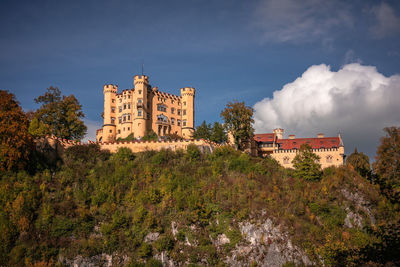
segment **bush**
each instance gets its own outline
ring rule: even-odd
[[[196,145],[192,144],[189,144],[187,148],[187,158],[191,161],[195,161],[199,159],[201,154],[199,149]]]

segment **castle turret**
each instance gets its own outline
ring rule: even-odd
[[[181,99],[182,107],[182,137],[185,138],[192,138],[194,133],[194,105],[195,89],[190,87],[184,87],[186,88],[181,88],[181,93],[182,101]]]
[[[141,76],[137,75],[134,78],[134,88],[135,86],[134,95],[134,114],[133,116],[134,120],[133,122],[135,131],[134,133],[135,137],[142,137],[146,135],[146,131],[147,109],[148,97],[147,99],[149,84],[148,77],[144,75]]]
[[[104,91],[103,89],[104,97],[104,112],[103,117],[104,121],[103,126],[102,141],[105,142],[110,142],[115,140],[116,134],[116,126],[115,122],[116,118],[116,103],[117,85],[107,84],[109,85],[104,85]]]
[[[273,131],[275,135],[278,139],[279,141],[279,139],[283,139],[284,130],[281,128],[277,128],[273,130]]]

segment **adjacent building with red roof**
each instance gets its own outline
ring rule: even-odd
[[[285,167],[292,167],[292,161],[303,144],[307,144],[312,147],[313,152],[320,157],[320,163],[323,169],[330,166],[339,166],[344,164],[344,146],[340,134],[335,137],[326,137],[321,133],[316,136],[318,137],[302,138],[296,138],[295,135],[289,135],[287,139],[283,138],[284,129],[278,128],[274,129],[273,133],[257,134],[254,135],[254,139],[257,149],[257,154],[263,157],[270,156],[278,161],[282,165]]]

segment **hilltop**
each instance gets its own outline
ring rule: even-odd
[[[220,147],[210,154],[202,154],[196,146],[190,146],[187,150],[133,153],[128,149],[121,148],[114,154],[100,150],[96,144],[69,147],[65,151],[61,160],[54,167],[44,167],[33,176],[21,171],[3,173],[0,181],[1,220],[1,265],[86,265],[90,264],[99,265],[157,266],[204,265],[285,266],[300,265],[359,265],[365,263],[381,264],[398,259],[398,255],[391,255],[398,244],[399,214],[397,207],[381,195],[378,187],[349,167],[333,167],[324,169],[321,181],[311,182],[295,178],[291,169],[284,169],[273,159],[254,158],[228,147]]]

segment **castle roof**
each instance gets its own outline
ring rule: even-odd
[[[310,145],[313,149],[330,148],[336,148],[342,145],[340,137],[326,137],[304,138],[282,139],[277,138],[275,142],[279,144],[279,149],[283,149],[287,150],[296,148],[299,149],[301,145],[306,144]],[[274,143],[274,133],[267,133],[265,134],[255,134],[253,139],[257,142],[268,143]]]
[[[267,133],[263,134],[255,134],[254,136],[254,140],[257,142],[273,142],[274,140],[274,133]]]
[[[313,149],[328,148],[336,148],[340,146],[341,145],[340,138],[338,137],[324,137],[322,138],[306,138],[284,139],[280,139],[276,142],[280,144],[279,147],[281,149],[291,149],[295,148],[299,149],[301,145],[306,144],[310,145]]]

